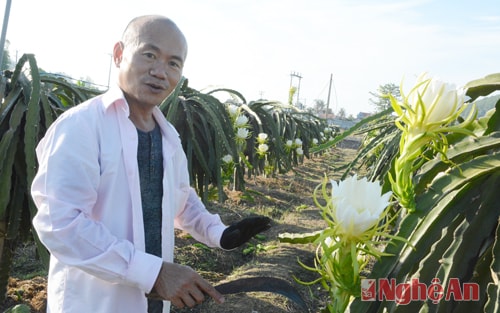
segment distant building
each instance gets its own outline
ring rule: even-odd
[[[345,130],[350,128],[356,124],[357,122],[357,120],[351,120],[336,118],[332,119],[328,119],[328,124],[330,125],[339,127],[341,130]]]
[[[337,116],[333,113],[319,113],[318,116],[319,117],[323,119],[330,120],[337,118],[335,117]]]
[[[372,113],[363,112],[359,112],[357,116],[357,119],[360,120],[361,120],[372,115]]]
[[[368,117],[372,115],[372,113],[363,112],[359,112],[356,117],[355,119],[348,119],[337,116],[333,113],[327,113],[329,114],[321,113],[317,116],[321,118],[326,119],[328,124],[332,126],[336,126],[343,130],[349,129],[350,128],[363,119]]]

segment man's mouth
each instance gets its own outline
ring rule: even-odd
[[[154,90],[162,91],[167,89],[165,85],[161,84],[151,83],[146,83],[146,85],[147,85]]]

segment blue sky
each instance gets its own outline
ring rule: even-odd
[[[333,74],[333,85],[330,106],[336,113],[341,108],[354,115],[361,111],[370,112],[375,109],[369,102],[370,92],[387,83],[399,84],[404,79],[410,86],[418,74],[425,72],[459,86],[471,80],[500,71],[500,2],[496,0],[467,1],[463,0],[262,0],[210,0],[160,1],[156,0],[122,1],[13,0],[7,33],[12,57],[26,53],[35,53],[39,67],[52,72],[65,72],[77,78],[91,77],[97,84],[108,85],[110,55],[114,42],[118,40],[124,27],[130,19],[138,15],[154,13],[169,16],[177,23],[187,37],[189,48],[188,57],[184,73],[193,88],[225,87],[240,91],[249,101],[263,98],[287,102],[292,72],[301,73],[299,100],[310,107],[316,99],[327,100],[329,79]],[[5,4],[2,0],[0,11],[2,17]],[[291,84],[296,85],[298,81],[295,77]]]

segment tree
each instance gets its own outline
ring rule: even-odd
[[[341,119],[345,119],[347,115],[347,114],[344,108],[341,108],[338,113],[337,116]]]
[[[324,113],[326,106],[325,101],[320,99],[315,99],[314,102],[313,107],[316,113],[317,114]]]
[[[376,92],[368,92],[376,98],[370,98],[369,100],[376,108],[376,112],[381,112],[391,107],[390,101],[387,95],[392,94],[395,98],[399,100],[401,96],[399,87],[393,83],[387,83],[387,84],[379,86]]]

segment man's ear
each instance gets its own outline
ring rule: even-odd
[[[113,50],[113,59],[116,66],[116,67],[120,67],[121,61],[122,61],[124,45],[123,42],[119,41],[120,42],[115,43]]]

